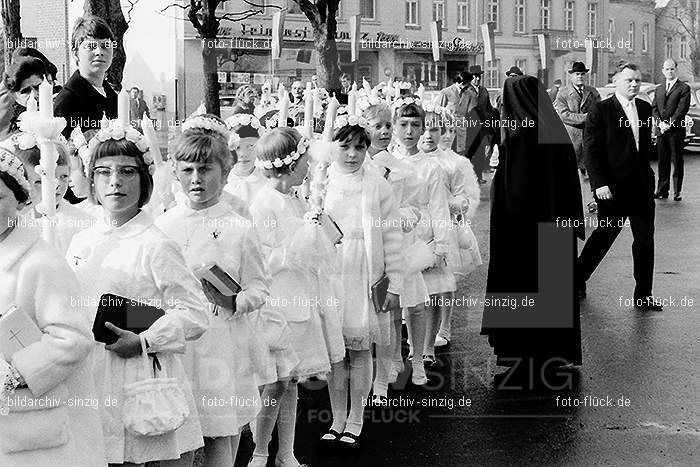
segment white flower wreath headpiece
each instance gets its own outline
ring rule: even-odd
[[[89,162],[97,147],[101,143],[110,140],[120,140],[124,139],[135,144],[138,150],[143,153],[143,159],[147,166],[149,166],[149,171],[153,170],[154,161],[149,151],[149,147],[144,136],[137,130],[130,125],[125,126],[118,120],[110,120],[108,125],[104,128],[100,129],[88,143],[87,151],[82,153],[79,151],[80,156],[84,163],[84,168],[88,170]],[[88,164],[85,164],[87,158]]]
[[[401,81],[397,84],[399,84],[399,89],[406,90],[411,89],[412,85],[411,82]]]
[[[416,104],[417,105],[422,106],[422,101],[417,97],[412,97],[408,96],[410,97],[401,97],[395,100],[392,105],[393,108],[396,109],[406,105],[412,104]]]
[[[259,119],[253,115],[249,114],[244,114],[242,113],[233,115],[227,118],[225,122],[229,130],[233,130],[236,126],[245,126],[249,125],[254,129],[259,130],[261,126]]]
[[[219,134],[225,138],[228,141],[230,133],[226,125],[219,122],[211,118],[209,118],[203,115],[197,115],[197,116],[189,118],[182,123],[182,132],[192,129],[199,128],[210,130]]]
[[[0,148],[0,171],[6,173],[16,180],[17,182],[28,195],[31,191],[29,183],[25,175],[25,169],[20,159],[9,151],[3,148]]]
[[[275,114],[266,120],[265,127],[269,130],[270,130],[277,127],[279,122],[278,121],[278,114]]]
[[[283,158],[278,157],[271,161],[269,160],[265,160],[255,159],[255,166],[259,169],[271,170],[274,168],[280,168],[284,166],[288,166],[299,159],[302,155],[306,153],[310,143],[308,139],[302,136],[297,145],[297,150],[287,155]]]
[[[228,141],[228,146],[230,150],[236,150],[240,145],[240,137],[237,133],[236,128],[242,126],[249,126],[260,133],[262,127],[258,118],[250,114],[235,114],[226,119],[225,123],[230,130],[230,135]]]
[[[368,123],[367,119],[361,116],[355,115],[351,115],[343,114],[337,116],[334,123],[334,128],[339,128],[343,127],[347,125],[358,125],[367,129]]]
[[[434,113],[441,116],[445,116],[447,111],[447,108],[434,104],[431,102],[426,102],[423,106],[423,110],[427,113]]]

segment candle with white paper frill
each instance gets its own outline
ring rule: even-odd
[[[117,120],[124,126],[128,126],[130,120],[129,111],[129,94],[123,89],[118,95]]]
[[[281,103],[281,101],[284,95],[286,95],[286,90],[283,84],[281,82],[278,87],[278,99]]]
[[[326,111],[326,116],[323,135],[323,140],[330,142],[333,138],[335,118],[339,107],[339,102],[334,95],[329,101]]]
[[[317,93],[317,90],[313,88],[312,82],[307,82],[306,88],[305,101],[305,105],[304,124],[308,138],[311,138],[313,134],[313,117],[314,107],[315,93]]]
[[[289,96],[285,94],[282,98],[280,104],[280,110],[278,116],[278,127],[287,127],[287,122],[289,107],[290,105]]]
[[[51,84],[45,79],[39,86],[39,107],[40,117],[46,119],[53,118],[53,88]]]
[[[32,91],[32,92],[28,98],[26,106],[28,112],[37,112],[38,110],[38,106],[35,95],[34,91]]]
[[[348,94],[348,116],[354,116],[356,113],[357,91],[357,85],[354,81],[350,91]]]
[[[109,126],[109,120],[107,117],[105,112],[103,112],[103,116],[100,122],[100,129],[103,130],[107,129]]]
[[[393,85],[393,79],[389,79],[386,86],[384,90],[385,97],[387,104],[391,105],[392,101]]]

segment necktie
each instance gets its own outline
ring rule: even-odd
[[[666,94],[668,94],[670,91],[671,87],[671,83],[669,81],[667,84],[666,90]]]
[[[637,150],[639,150],[639,125],[638,118],[636,112],[636,108],[634,103],[634,99],[628,100],[626,106],[628,110],[628,116],[630,124],[633,134]]]

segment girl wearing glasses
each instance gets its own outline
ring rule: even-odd
[[[101,296],[108,293],[150,304],[166,312],[142,333],[149,354],[156,353],[160,364],[170,377],[176,378],[186,397],[189,413],[183,425],[175,430],[158,436],[141,436],[126,429],[122,417],[124,385],[151,377],[143,374],[140,356],[142,350],[140,336],[130,331],[107,325],[119,338],[115,343],[107,346],[97,342],[93,353],[94,375],[101,400],[116,400],[116,404],[100,407],[108,461],[115,464],[138,463],[160,460],[160,466],[191,465],[194,450],[203,446],[202,434],[190,385],[181,358],[187,341],[199,338],[209,326],[209,313],[205,306],[206,299],[198,282],[187,266],[179,247],[154,225],[151,217],[141,209],[149,202],[153,187],[153,181],[149,167],[151,160],[142,136],[131,126],[124,128],[114,122],[110,126],[99,131],[88,146],[90,159],[88,172],[89,196],[92,202],[102,206],[103,216],[94,226],[75,235],[67,253],[67,259],[77,275],[91,304],[91,323]]]

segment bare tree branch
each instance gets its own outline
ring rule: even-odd
[[[186,10],[190,8],[190,5],[172,4],[167,5],[167,6],[160,10],[161,13],[165,12],[168,9],[172,7],[178,7],[184,10]]]
[[[314,29],[318,29],[322,23],[320,19],[319,9],[309,0],[292,0],[298,4],[300,8],[307,18],[311,23]]]
[[[126,21],[129,25],[132,18],[131,15],[136,5],[137,4],[138,4],[140,0],[127,0],[129,7],[126,13]]]
[[[260,9],[261,10],[251,10],[253,9],[244,12],[228,13],[216,18],[220,21],[225,21],[239,22],[256,15],[264,14],[264,10]]]
[[[260,9],[269,8],[275,8],[281,10],[285,8],[278,5],[274,5],[256,4],[249,0],[243,0],[245,4],[246,4],[255,8],[262,8]]]

